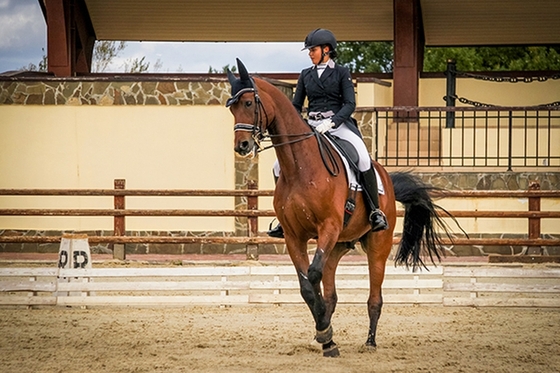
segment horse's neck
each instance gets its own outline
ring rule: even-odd
[[[309,171],[316,162],[319,162],[320,156],[316,140],[308,135],[313,131],[302,118],[293,106],[291,101],[280,91],[270,84],[265,83],[261,88],[267,91],[273,101],[275,108],[275,120],[274,129],[270,132],[273,134],[272,141],[275,146],[275,151],[283,173],[293,179],[298,179],[305,180],[305,176],[309,177]]]
[[[302,173],[307,174],[312,165],[320,159],[320,156],[316,142],[312,135],[310,138],[309,135],[312,131],[310,127],[303,121],[298,113],[295,109],[283,111],[281,116],[276,118],[276,126],[279,136],[274,138],[276,152],[281,168],[285,174],[294,177],[301,177]],[[294,135],[302,135],[300,136],[292,136]]]

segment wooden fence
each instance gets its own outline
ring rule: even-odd
[[[247,253],[254,257],[256,244],[282,244],[285,240],[267,237],[259,233],[258,217],[275,217],[274,210],[258,210],[258,197],[272,197],[273,190],[257,190],[255,184],[250,182],[245,190],[147,190],[125,189],[125,179],[115,179],[113,189],[0,189],[0,196],[97,196],[114,198],[114,209],[0,209],[1,216],[114,216],[114,234],[107,236],[88,236],[89,243],[103,243],[117,244],[134,243],[192,243],[243,244],[247,245]],[[560,238],[541,238],[541,219],[560,219],[560,211],[541,211],[541,200],[545,198],[560,198],[560,190],[540,190],[538,183],[532,183],[528,191],[483,191],[461,190],[446,191],[436,197],[443,198],[526,198],[528,202],[528,211],[450,211],[456,218],[528,218],[528,231],[519,233],[528,238],[456,238],[452,241],[446,238],[441,239],[444,244],[465,245],[497,245],[528,246],[535,249],[537,254],[543,246],[560,246]],[[196,216],[203,217],[213,217],[222,216],[247,218],[247,236],[220,237],[206,236],[126,236],[126,217],[153,217],[155,216],[178,217]],[[229,197],[242,197],[247,199],[247,208],[226,210],[168,209],[126,209],[125,198],[134,196]],[[28,236],[0,235],[0,243],[59,243],[63,236]],[[404,212],[400,209],[397,215],[402,217]],[[395,238],[394,243],[398,243],[399,238]]]
[[[162,268],[104,268],[82,269],[32,268],[0,268],[0,306],[147,306],[152,307],[202,305],[233,305],[302,304],[296,273],[292,265],[274,266],[247,266],[231,267],[205,266]],[[460,266],[447,264],[439,267],[430,267],[428,271],[414,273],[403,268],[387,267],[383,288],[385,304],[424,304],[450,306],[471,306],[560,307],[560,266],[532,266],[490,265]],[[366,304],[369,286],[367,265],[343,264],[337,268],[337,286],[340,304]]]

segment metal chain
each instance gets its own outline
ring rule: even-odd
[[[493,104],[489,104],[471,100],[464,97],[461,97],[456,95],[452,95],[451,98],[455,99],[464,104],[469,105],[476,107],[495,107],[498,105]],[[560,101],[555,101],[557,102],[550,102],[552,103],[534,105],[534,107],[558,108],[560,108]],[[445,101],[448,96],[444,96]]]
[[[466,98],[457,96],[457,95],[450,96],[450,97],[464,104],[471,105],[477,107],[492,107],[497,105],[488,104],[476,101],[470,100]],[[447,100],[445,99],[449,96],[444,96],[444,100]]]
[[[456,76],[460,76],[472,78],[480,80],[498,82],[505,82],[516,83],[520,82],[529,83],[535,81],[543,82],[549,79],[556,80],[560,79],[560,74],[556,74],[549,76],[522,77],[498,76],[492,76],[456,71]]]

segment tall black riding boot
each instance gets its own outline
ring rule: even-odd
[[[278,225],[276,227],[272,228],[267,231],[267,235],[271,237],[280,238],[284,238],[284,234],[282,226],[281,226],[279,222]],[[278,178],[277,176],[273,175],[275,184],[276,185]]]
[[[366,171],[361,173],[361,181],[365,199],[370,210],[369,219],[372,227],[372,231],[374,232],[388,229],[388,223],[385,215],[379,208],[379,201],[377,179],[373,167],[372,167]]]

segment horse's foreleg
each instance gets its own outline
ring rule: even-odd
[[[318,297],[322,299],[320,292],[320,287],[314,286],[309,280],[308,274],[309,262],[307,251],[307,246],[306,242],[293,241],[288,235],[286,238],[286,242],[290,256],[296,270],[300,286],[300,294],[311,311],[315,321],[318,321],[316,316],[317,312],[315,311]]]
[[[315,291],[316,298],[314,307],[312,311],[314,315],[316,323],[316,333],[315,340],[323,345],[323,356],[334,357],[339,356],[338,348],[332,339],[333,335],[333,329],[331,323],[331,317],[335,307],[337,299],[334,287],[334,275],[340,255],[337,251],[333,252],[336,243],[336,239],[332,233],[335,229],[325,230],[331,234],[327,234],[324,229],[319,232],[318,246],[311,264],[308,270],[308,278]],[[320,285],[322,279],[323,285],[324,295],[322,295]],[[330,255],[334,255],[332,260]]]
[[[332,339],[333,331],[331,322],[336,306],[338,298],[337,296],[335,284],[335,277],[336,269],[341,258],[349,249],[343,244],[337,244],[329,256],[324,267],[322,279],[323,285],[323,297],[325,304],[324,323],[329,325],[326,330],[322,332],[318,330],[316,336],[317,342],[321,339],[328,341],[323,344],[323,355],[327,357],[334,357],[339,356],[339,351],[337,345]]]

